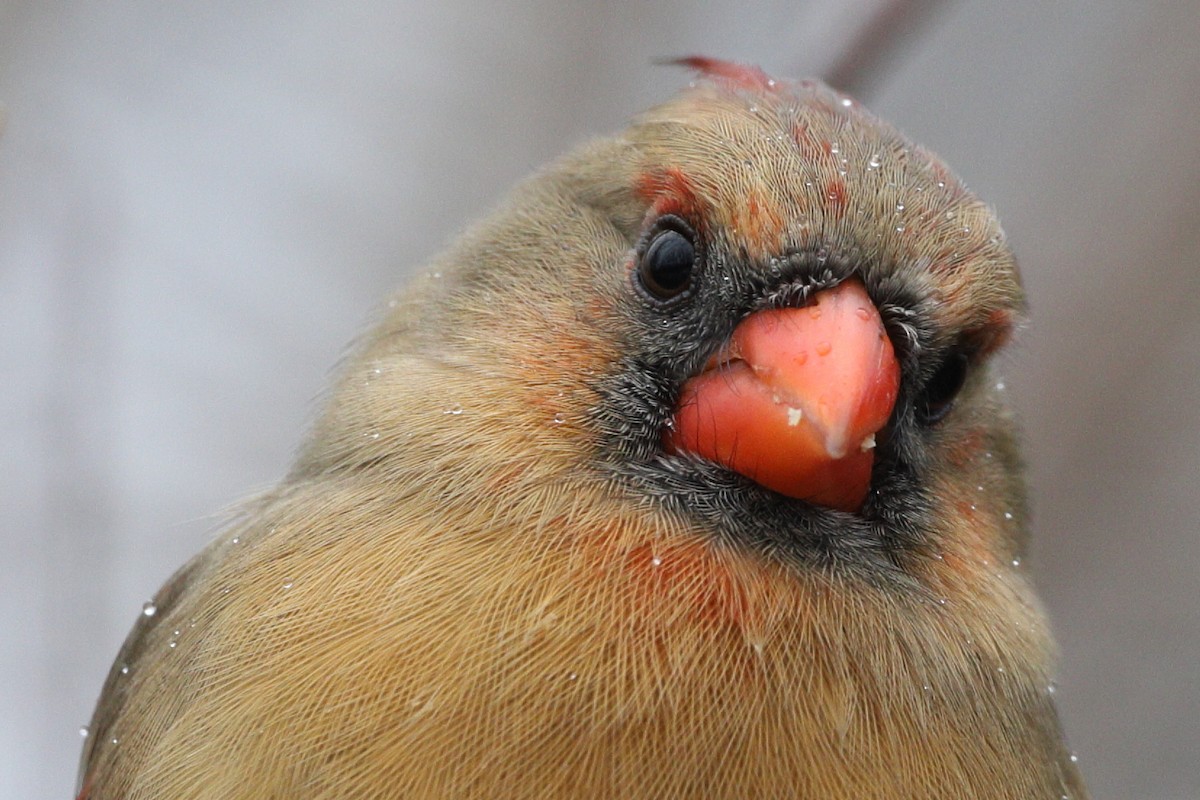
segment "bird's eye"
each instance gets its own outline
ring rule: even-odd
[[[928,381],[917,403],[917,415],[924,424],[936,424],[947,415],[953,406],[954,402],[966,379],[968,362],[967,356],[960,352],[951,352]]]
[[[697,252],[693,233],[680,220],[673,220],[671,226],[662,228],[653,234],[639,262],[637,273],[641,286],[652,300],[663,303],[683,296],[691,286],[693,272],[697,263]]]

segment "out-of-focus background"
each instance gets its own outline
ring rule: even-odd
[[[0,156],[0,798],[70,798],[81,734],[111,659],[145,598],[214,532],[220,510],[284,473],[330,368],[382,298],[530,169],[668,95],[689,77],[652,60],[697,52],[754,62],[782,76],[828,76],[950,162],[999,212],[1022,261],[1033,317],[1006,372],[1028,432],[1036,515],[1035,570],[1063,650],[1059,696],[1067,730],[1096,798],[1195,799],[1200,796],[1200,42],[1200,3],[815,0],[811,2],[517,3],[254,2],[164,3],[147,0],[8,0],[0,5],[0,97],[7,119]]]

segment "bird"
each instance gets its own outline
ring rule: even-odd
[[[116,657],[90,723],[77,785],[78,800],[169,798],[1087,798],[1054,703],[1055,643],[1028,569],[1029,518],[1018,427],[995,363],[1027,316],[1018,265],[996,215],[936,157],[846,95],[813,80],[776,79],[757,67],[695,55],[678,60],[694,79],[616,134],[586,143],[526,179],[387,302],[344,363],[288,474],[271,490],[247,502],[224,530],[155,593]]]

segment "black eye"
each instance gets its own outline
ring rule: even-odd
[[[966,379],[968,360],[965,354],[952,351],[930,378],[917,402],[916,410],[919,419],[926,424],[934,424],[946,416],[953,406],[954,402]]]
[[[666,227],[654,233],[640,260],[637,273],[641,285],[652,299],[659,302],[665,302],[681,296],[689,289],[697,260],[696,248],[691,231],[679,222],[678,227]]]

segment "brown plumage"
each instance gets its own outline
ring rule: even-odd
[[[395,299],[348,363],[293,472],[156,594],[157,614],[141,619],[118,656],[95,713],[81,771],[81,798],[327,798],[504,797],[721,798],[1085,798],[1050,696],[1052,642],[1024,565],[1026,514],[1012,423],[988,366],[1023,311],[1017,271],[996,219],[935,157],[821,84],[778,82],[751,68],[694,58],[700,81],[617,136],[593,142],[532,177]],[[866,464],[862,488],[826,502],[800,488],[772,491],[757,458],[772,447],[746,439],[733,454],[705,450],[718,416],[677,431],[693,400],[679,400],[702,372],[735,381],[770,372],[728,344],[741,323],[768,308],[819,316],[819,302],[843,285],[887,331],[885,356],[899,366],[898,384],[877,392],[887,424],[856,422],[850,455]],[[814,417],[773,397],[793,427]]]

